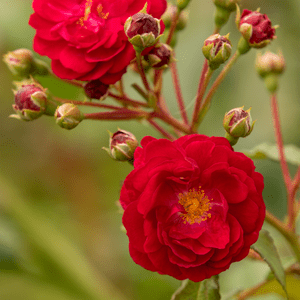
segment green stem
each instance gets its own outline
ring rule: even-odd
[[[237,51],[234,55],[229,61],[217,78],[210,89],[200,109],[199,119],[198,122],[198,126],[200,125],[209,108],[211,100],[217,89],[224,79],[238,58],[241,54]]]
[[[284,223],[277,219],[277,218],[267,211],[265,220],[271,225],[274,227],[286,238],[293,250],[298,262],[300,263],[300,247],[297,235],[288,228]]]

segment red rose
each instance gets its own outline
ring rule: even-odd
[[[34,50],[40,54],[45,55],[52,59],[52,68],[54,73],[61,78],[88,81],[97,79],[106,84],[112,84],[119,80],[126,71],[126,68],[135,56],[135,52],[124,31],[124,24],[127,18],[139,12],[145,4],[146,0],[116,0],[112,1],[102,0],[33,0],[33,8],[35,13],[30,16],[29,24],[36,29],[36,35],[34,39]],[[166,0],[147,0],[148,7],[147,11],[155,18],[160,18],[166,8]]]
[[[250,247],[257,239],[265,217],[265,207],[262,196],[263,185],[263,178],[261,174],[256,172],[253,162],[242,153],[234,152],[228,141],[221,137],[208,137],[204,135],[195,134],[182,137],[173,142],[163,139],[155,139],[151,137],[146,137],[141,141],[142,148],[138,147],[135,152],[134,159],[134,170],[127,176],[121,191],[120,202],[124,209],[123,222],[129,238],[129,245],[130,255],[136,263],[149,270],[156,271],[161,274],[167,274],[181,280],[188,278],[193,281],[201,281],[228,269],[232,262],[239,261],[246,257]]]
[[[273,28],[271,22],[266,14],[262,14],[256,11],[252,11],[245,9],[242,13],[240,21],[240,30],[244,37],[249,43],[253,47],[260,48],[266,46],[271,40],[275,38],[275,28]]]

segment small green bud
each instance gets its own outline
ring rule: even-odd
[[[84,116],[77,106],[71,103],[64,103],[56,109],[54,116],[56,120],[56,123],[61,127],[69,130],[74,128],[83,120]]]
[[[21,78],[28,78],[30,74],[47,75],[50,73],[48,65],[40,60],[34,58],[31,50],[25,49],[19,49],[8,53],[4,55],[3,59],[12,73],[12,74]]]
[[[278,74],[278,75],[283,73],[285,69],[285,60],[281,52],[277,54],[268,51],[264,54],[258,53],[256,59],[255,67],[258,73],[261,77],[264,77],[270,74]]]
[[[236,5],[240,3],[242,1],[240,0],[213,0],[214,4],[218,7],[220,7],[230,12],[232,12],[236,10]]]
[[[191,0],[177,0],[177,6],[180,11],[185,9],[187,7]]]
[[[27,49],[18,49],[16,50],[8,53],[4,55],[3,59],[12,73],[14,75],[22,77],[27,77],[32,73],[33,65],[34,58],[33,57],[32,51],[31,51]]]
[[[127,161],[132,162],[134,157],[134,152],[138,145],[138,142],[135,136],[131,133],[127,131],[119,129],[118,131],[113,134],[110,135],[109,148],[110,149],[104,148],[112,158],[118,161]]]
[[[14,83],[17,87],[17,91],[14,91],[15,97],[15,104],[12,106],[17,115],[10,115],[10,117],[27,121],[31,121],[38,118],[45,113],[47,103],[47,99],[46,90],[40,85],[36,82],[32,80],[25,80],[25,81]]]
[[[229,58],[231,54],[231,43],[229,39],[229,34],[225,36],[221,36],[220,34],[214,34],[205,40],[203,48],[202,46],[202,51],[209,63],[209,67],[213,70],[217,69],[217,68]]]
[[[247,136],[252,132],[253,128],[255,122],[252,122],[251,116],[250,113],[250,108],[246,111],[243,110],[243,106],[239,108],[235,108],[231,110],[227,113],[225,114],[223,122],[223,126],[227,133],[234,138],[246,137]]]
[[[166,28],[170,28],[171,26],[174,13],[177,13],[177,7],[169,3],[165,12],[162,16],[161,19],[162,19],[164,23]],[[182,11],[179,16],[178,21],[177,19],[176,29],[174,30],[182,30],[186,27],[188,20],[189,16],[189,12],[187,11]]]

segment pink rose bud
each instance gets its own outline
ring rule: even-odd
[[[56,109],[54,116],[56,120],[56,123],[61,127],[69,130],[74,128],[83,120],[84,116],[77,106],[71,103],[64,103]]]
[[[205,40],[203,48],[202,46],[202,51],[207,60],[208,60],[210,68],[213,70],[217,69],[220,65],[226,61],[227,61],[230,56],[232,47],[231,48],[231,43],[229,39],[229,34],[225,36],[221,36],[220,34],[214,34]]]
[[[25,82],[23,86],[21,83],[19,90],[15,94],[15,103],[13,106],[13,108],[18,115],[11,115],[11,117],[24,120],[29,121],[36,119],[42,115],[45,111],[46,107],[47,97],[43,88],[36,83],[28,84],[26,86]]]
[[[109,85],[103,83],[99,80],[92,80],[85,84],[84,89],[85,93],[89,98],[94,99],[103,100],[107,97],[109,90]]]
[[[145,57],[146,61],[148,61],[151,67],[156,68],[165,68],[168,66],[172,59],[172,49],[169,45],[165,44],[157,44]]]
[[[275,33],[275,29],[272,25],[271,22],[266,14],[262,14],[257,11],[252,11],[245,9],[242,13],[240,20],[237,21],[239,25],[239,30],[242,34],[245,39],[248,43],[250,47],[259,48],[265,47],[268,44],[275,38],[276,38]]]
[[[127,131],[119,129],[119,130],[110,136],[109,149],[105,148],[104,148],[112,158],[118,161],[127,161],[132,162],[133,160],[135,150],[138,146],[138,142],[135,136],[131,133]]]
[[[243,110],[243,106],[239,108],[235,108],[226,113],[223,122],[223,126],[226,131],[228,135],[225,137],[230,140],[231,145],[234,145],[238,140],[238,138],[248,136],[252,131],[254,126],[255,120],[253,123],[252,121],[250,113],[250,108],[246,111]]]
[[[128,37],[129,41],[134,47],[136,51],[142,52],[146,48],[153,46],[156,44],[159,38],[160,28],[160,21],[157,19],[146,13],[139,12],[126,20],[124,28],[125,32]]]
[[[276,54],[269,51],[268,51],[263,55],[260,53],[258,53],[255,66],[258,73],[261,77],[264,77],[270,74],[282,74],[285,69],[285,60],[282,54],[283,53]]]

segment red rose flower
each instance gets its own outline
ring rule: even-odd
[[[30,16],[29,24],[36,29],[36,35],[34,39],[34,50],[40,54],[45,55],[52,59],[52,69],[55,74],[61,78],[88,81],[97,79],[106,84],[112,84],[119,80],[126,71],[126,68],[135,56],[135,52],[124,31],[124,24],[127,18],[137,13],[144,7],[146,0],[115,0],[111,1],[103,0],[33,0],[33,8],[35,13]],[[166,8],[166,0],[148,0],[147,12],[156,18],[160,18]]]
[[[239,26],[240,26],[240,31],[243,35],[245,39],[249,42],[250,46],[254,47],[259,48],[266,46],[271,40],[275,38],[275,28],[271,27],[271,22],[266,14],[262,14],[256,11],[252,11],[245,9],[242,13]]]
[[[228,269],[232,262],[239,261],[246,257],[250,247],[257,239],[265,217],[265,206],[262,198],[263,178],[260,173],[255,172],[253,162],[242,153],[234,152],[228,141],[221,137],[208,137],[204,135],[195,134],[182,137],[173,142],[163,139],[155,139],[151,137],[145,137],[141,143],[142,147],[136,149],[134,157],[134,170],[127,176],[121,191],[120,202],[124,209],[123,222],[129,238],[129,247],[130,255],[136,263],[149,270],[156,271],[161,274],[167,274],[181,280],[188,278],[193,281],[201,281]]]

